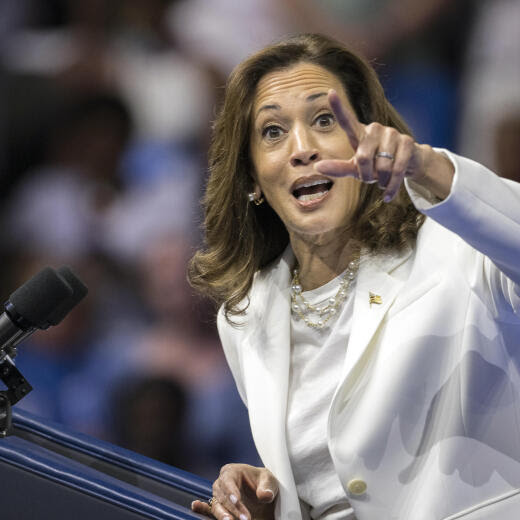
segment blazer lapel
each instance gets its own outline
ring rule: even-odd
[[[255,325],[253,330],[247,336],[243,347],[247,353],[244,358],[244,371],[248,387],[247,398],[251,425],[256,445],[263,462],[277,477],[280,486],[286,492],[281,494],[278,506],[282,518],[300,518],[300,508],[287,450],[286,433],[286,415],[290,360],[290,286],[293,257],[292,250],[288,248],[276,266],[268,273],[259,275],[254,292],[251,296],[251,310],[255,315],[252,321]]]
[[[355,292],[355,297],[351,333],[348,343],[346,356],[341,378],[342,382],[353,370],[366,349],[403,284],[405,280],[392,276],[390,273],[407,260],[411,253],[411,248],[397,256],[389,255],[376,257],[364,256],[360,264]]]

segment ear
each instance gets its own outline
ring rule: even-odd
[[[262,191],[258,183],[255,182],[254,187],[254,191],[256,199],[260,199],[262,195]]]

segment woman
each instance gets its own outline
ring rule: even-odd
[[[195,254],[190,271],[191,282],[220,305],[218,324],[222,344],[241,395],[248,408],[253,435],[265,468],[230,463],[221,470],[210,504],[194,501],[193,510],[216,518],[345,519],[371,520],[512,519],[520,510],[520,185],[501,179],[475,162],[413,142],[409,130],[385,98],[374,72],[362,59],[322,35],[302,35],[268,47],[239,65],[228,82],[224,104],[215,124],[205,202],[206,249]]]

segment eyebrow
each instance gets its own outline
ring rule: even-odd
[[[256,112],[256,116],[257,118],[260,113],[260,112],[264,110],[268,110],[272,109],[279,110],[281,109],[280,105],[276,104],[270,104],[268,105],[264,105],[258,109],[257,114]],[[319,98],[323,96],[327,96],[327,92],[320,92],[318,93],[312,94],[308,96],[305,100],[307,102],[311,102],[318,98]]]

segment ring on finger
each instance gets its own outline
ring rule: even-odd
[[[376,157],[390,159],[392,162],[395,158],[394,154],[388,152],[382,151],[376,153]]]
[[[210,508],[211,508],[219,502],[217,498],[213,497],[208,501],[208,504]]]

